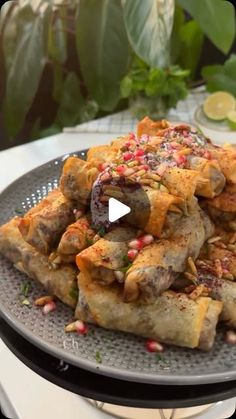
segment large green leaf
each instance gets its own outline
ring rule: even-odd
[[[11,43],[11,48],[5,48],[4,52],[7,65],[7,80],[6,89],[5,118],[6,126],[9,136],[13,137],[19,132],[23,125],[26,116],[32,104],[37,91],[47,58],[45,43],[45,33],[48,27],[49,12],[49,8],[44,9],[43,13],[35,14],[28,2],[24,7],[19,8],[19,13],[14,16],[16,28],[21,28],[17,32],[17,39],[15,49]]]
[[[194,78],[196,70],[201,54],[204,37],[203,33],[200,27],[196,21],[190,20],[182,25],[180,29],[179,35],[181,43],[181,48],[178,62],[181,67],[191,70],[191,77]]]
[[[120,0],[80,0],[80,6],[77,21],[77,46],[82,73],[87,87],[92,97],[99,105],[101,109],[109,111],[113,109],[117,104],[120,97],[120,81],[127,71],[129,62],[130,54],[129,45],[125,29],[123,18],[123,13]]]
[[[178,4],[182,6],[196,21],[208,38],[212,41],[215,46],[224,53],[228,53],[233,42],[235,37],[235,15],[234,8],[232,4],[225,0],[177,0]]]
[[[202,71],[202,75],[207,84],[207,89],[211,92],[222,90],[227,91],[232,94],[236,97],[236,55],[232,54],[230,58],[226,61],[224,65],[216,65],[208,66],[204,67]]]
[[[169,43],[173,24],[174,12],[174,0],[126,0],[124,3],[124,14],[126,27],[129,39],[132,46],[137,55],[139,56],[152,67],[167,67],[169,64],[169,55],[170,57]]]
[[[84,100],[81,94],[79,81],[77,75],[74,73],[69,73],[66,78],[64,83],[64,87],[55,123],[61,127],[70,126],[75,125],[79,117],[80,113],[80,109],[84,102]]]

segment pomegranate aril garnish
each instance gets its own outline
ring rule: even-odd
[[[233,345],[236,345],[236,334],[233,330],[229,330],[226,332],[225,339],[226,343]]]
[[[126,171],[127,167],[126,165],[120,165],[116,167],[116,172],[120,174],[122,174],[124,171],[125,169]]]
[[[53,301],[50,302],[44,305],[43,310],[42,310],[45,315],[52,311],[54,311],[56,308],[56,303]]]
[[[136,249],[130,249],[127,253],[127,255],[130,261],[132,261],[136,258],[138,254],[138,250]]]
[[[135,239],[131,241],[130,241],[128,245],[129,247],[133,249],[140,250],[142,249],[144,245],[141,239]]]
[[[77,332],[78,333],[83,335],[87,334],[88,330],[88,326],[82,321],[81,320],[77,320],[75,323],[75,328]]]
[[[134,154],[135,157],[139,157],[144,156],[145,152],[143,151],[145,150],[139,149],[135,151]]]
[[[132,153],[128,151],[124,153],[123,154],[123,159],[126,161],[130,160],[134,157],[133,153]]]
[[[142,240],[143,245],[147,245],[151,244],[154,240],[154,237],[152,235],[148,234],[146,235],[145,235],[141,237],[140,238],[141,242]]]
[[[148,340],[146,343],[146,349],[150,352],[163,352],[164,350],[163,344],[162,346],[159,342],[152,340]]]

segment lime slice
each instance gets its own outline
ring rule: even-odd
[[[207,97],[205,101],[204,100],[203,109],[205,114],[208,118],[216,121],[220,121],[226,118],[229,112],[234,111],[236,106],[235,98],[229,93],[221,91],[214,93]]]
[[[227,122],[229,126],[232,130],[236,130],[236,110],[234,110],[230,111],[227,115]]]

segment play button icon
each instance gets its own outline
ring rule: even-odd
[[[114,222],[118,220],[131,212],[131,208],[114,198],[110,198],[108,202],[108,214],[109,222]]]

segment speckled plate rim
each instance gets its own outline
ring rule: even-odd
[[[96,363],[95,361],[90,361],[75,355],[57,347],[39,338],[35,335],[14,316],[9,309],[6,308],[0,298],[0,314],[7,323],[17,332],[24,337],[30,342],[44,351],[56,357],[81,368],[99,374],[115,378],[132,382],[132,381],[140,383],[168,385],[189,385],[208,384],[227,381],[232,381],[236,379],[236,370],[217,373],[186,375],[175,374],[166,376],[157,374],[153,375],[143,372],[128,371],[125,369],[118,368]],[[8,190],[12,189],[16,185],[22,180],[34,172],[58,161],[62,162],[71,155],[86,154],[87,150],[86,149],[82,149],[75,152],[66,154],[57,158],[51,160],[31,170],[18,178],[6,187],[0,194],[0,199],[8,194]]]

